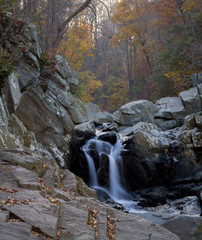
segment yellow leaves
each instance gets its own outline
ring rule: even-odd
[[[49,196],[47,196],[47,199],[53,204],[57,206],[61,206],[61,202],[58,200],[56,200],[56,199]]]
[[[188,0],[184,2],[182,8],[182,9],[184,12],[188,12],[188,11],[192,10],[192,9],[194,5],[194,1],[192,0]]]
[[[64,39],[61,43],[59,47],[58,53],[62,54],[67,60],[73,69],[80,72],[84,61],[87,56],[92,56],[92,52],[90,51],[95,48],[94,47],[92,43],[92,34],[90,30],[90,26],[86,23],[81,21],[75,23],[64,37]]]
[[[181,70],[177,71],[170,71],[166,73],[164,73],[164,77],[165,76],[169,79],[171,84],[172,84],[173,88],[177,94],[182,91],[188,89],[190,86],[191,88],[191,83],[190,78],[189,78],[192,73],[195,73],[192,71],[186,71]],[[178,63],[181,65],[183,65],[183,63]]]
[[[102,83],[100,80],[96,80],[96,77],[92,74],[88,73],[90,72],[84,71],[86,72],[79,72],[79,77],[80,83],[79,88],[76,95],[84,102],[88,102],[93,101],[94,97],[95,97],[96,93],[100,91],[102,87]]]

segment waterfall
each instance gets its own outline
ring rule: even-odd
[[[98,190],[102,190],[103,191],[115,201],[117,202],[120,200],[128,199],[129,195],[124,188],[121,182],[121,173],[123,173],[123,165],[121,156],[121,152],[122,152],[124,147],[121,140],[117,134],[117,136],[116,143],[113,145],[110,143],[99,139],[99,135],[94,138],[87,141],[86,143],[82,148],[85,154],[88,163],[89,173],[89,186]],[[109,169],[108,173],[109,179],[109,186],[104,186],[104,187],[99,184],[98,176],[100,172],[101,172],[103,168],[101,158],[104,154],[105,155],[107,156],[109,160]],[[95,161],[91,155],[92,151],[96,151],[99,157],[99,161],[96,165],[98,165],[96,171]]]

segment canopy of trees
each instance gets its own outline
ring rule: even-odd
[[[41,39],[45,42],[45,51],[62,54],[79,74],[80,84],[78,95],[84,102],[92,101],[96,103],[102,108],[109,111],[113,111],[128,101],[140,99],[148,99],[153,101],[160,97],[177,95],[179,91],[189,88],[191,84],[190,76],[201,71],[201,52],[202,14],[200,10],[202,6],[202,0],[109,0],[105,1],[99,0],[26,0],[19,1],[14,0],[0,0],[0,9],[11,12],[14,18],[20,18],[36,24]]]

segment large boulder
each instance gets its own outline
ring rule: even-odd
[[[87,108],[88,115],[88,119],[91,120],[92,118],[92,117],[101,112],[100,108],[95,104],[94,104],[90,102],[86,104]]]
[[[95,135],[96,129],[95,130],[95,125],[93,121],[87,121],[89,122],[82,123],[78,125],[77,124],[74,128],[74,132],[79,136],[85,135],[88,134]]]
[[[114,120],[118,125],[125,126],[132,126],[141,121],[144,122],[154,123],[154,116],[158,109],[153,103],[146,100],[141,100],[132,102],[129,103],[124,105],[117,111],[113,114],[114,118]]]
[[[197,86],[186,91],[181,92],[180,95],[181,98],[184,104],[187,114],[196,113],[202,110],[201,99],[198,90]]]
[[[161,117],[169,119],[176,119],[183,118],[185,113],[185,109],[183,103],[179,97],[164,97],[166,98],[162,98],[155,103],[158,107],[160,110],[156,115],[157,117]]]
[[[129,136],[124,143],[126,151],[125,150],[122,154],[124,164],[125,176],[127,185],[131,187],[134,190],[139,188],[144,187],[161,184],[166,182],[170,176],[168,171],[171,171],[171,163],[169,159],[167,159],[165,154],[168,150],[170,145],[171,140],[164,136],[161,132],[157,126],[150,123],[141,122],[137,124],[133,127],[131,127],[122,131],[123,136]]]
[[[92,119],[92,120],[98,123],[112,123],[114,121],[113,116],[113,115],[107,112],[100,112],[90,118]]]
[[[157,126],[150,123],[148,123],[140,122],[134,126],[126,129],[121,132],[121,134],[132,135],[132,138],[136,146],[140,149],[144,149],[145,152],[148,152],[159,153],[163,151],[167,148],[169,147],[169,140],[162,135],[160,130]]]

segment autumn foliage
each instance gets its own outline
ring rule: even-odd
[[[117,0],[103,1],[77,0],[69,2],[64,0],[22,1],[20,5],[17,1],[7,1],[1,0],[0,7],[7,11],[12,6],[13,15],[17,15],[19,8],[22,12],[22,16],[35,23],[38,33],[45,43],[48,52],[53,51],[64,56],[72,68],[78,72],[80,84],[77,96],[85,102],[93,102],[98,104],[103,110],[114,111],[122,105],[130,101],[141,99],[147,99],[152,101],[165,96],[176,96],[181,91],[190,88],[192,84],[191,75],[202,71],[201,44],[202,15],[201,10],[202,0]],[[10,63],[5,62],[0,50],[0,60],[3,64],[0,70],[0,75],[10,71]],[[55,72],[49,57],[47,63],[42,60],[46,71]]]
[[[80,18],[73,24],[60,45],[60,52],[63,52],[73,68],[79,72],[80,78],[80,89],[78,95],[85,101],[93,101],[101,106],[101,108],[112,112],[125,103],[129,101],[140,99],[140,98],[152,100],[165,96],[175,96],[181,91],[190,88],[192,84],[190,77],[193,73],[197,73],[201,71],[201,55],[200,51],[201,23],[200,1],[188,0],[155,0],[151,1],[145,0],[123,0],[113,3],[108,10],[108,14],[98,19],[96,24]],[[102,5],[99,11],[103,11]]]

